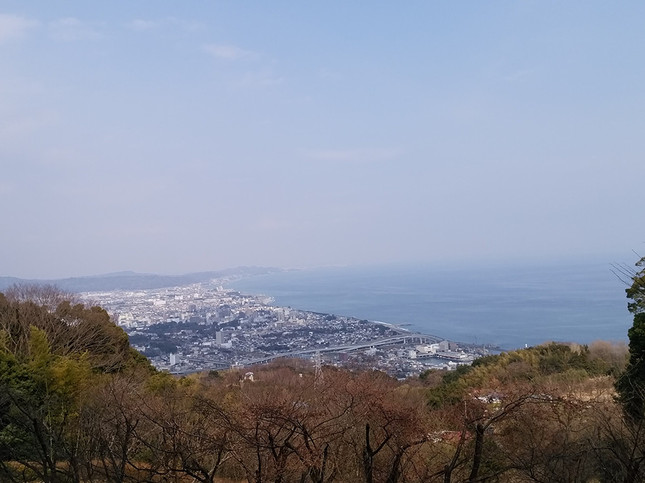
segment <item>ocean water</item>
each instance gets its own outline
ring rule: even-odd
[[[506,350],[553,341],[573,341],[586,344],[596,340],[626,341],[632,318],[626,309],[625,286],[612,272],[610,263],[578,262],[536,266],[491,266],[470,268],[427,265],[429,264],[321,268],[285,272],[247,278],[231,283],[230,287],[245,293],[271,295],[277,305],[318,312],[350,316],[402,325],[407,329],[462,342],[495,345]]]

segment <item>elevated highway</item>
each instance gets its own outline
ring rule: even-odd
[[[285,352],[261,358],[248,360],[242,363],[243,366],[252,365],[263,364],[279,358],[301,358],[304,356],[312,355],[318,352],[352,352],[358,350],[374,347],[386,346],[398,344],[429,344],[441,342],[445,339],[432,335],[417,333],[402,332],[398,335],[359,343],[324,347],[311,348],[293,351]]]

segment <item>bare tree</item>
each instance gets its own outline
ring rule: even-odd
[[[61,302],[68,301],[72,303],[80,303],[80,299],[76,294],[64,290],[52,284],[18,283],[7,288],[4,293],[8,300],[14,302],[31,302],[37,305],[45,307],[50,311],[54,311]]]

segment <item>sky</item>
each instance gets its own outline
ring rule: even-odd
[[[287,267],[473,260],[547,260],[583,256],[613,257],[645,250],[642,205],[645,174],[645,2],[519,0],[446,2],[122,1],[1,1],[0,11],[0,276],[59,278],[128,270],[173,274],[249,265]]]

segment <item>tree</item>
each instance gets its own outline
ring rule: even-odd
[[[631,274],[631,285],[626,289],[627,297],[633,301],[628,304],[628,308],[631,313],[637,314],[645,312],[645,257],[643,257],[634,265],[640,270],[634,270]]]
[[[52,352],[57,355],[64,355],[85,353],[93,368],[107,372],[117,371],[129,365],[143,362],[131,348],[127,335],[122,329],[115,325],[106,311],[99,307],[87,307],[80,303],[74,303],[64,299],[65,293],[48,286],[16,286],[9,289],[6,296],[0,294],[0,330],[7,350],[20,357],[28,353],[32,327],[36,327],[44,332]],[[33,295],[34,300],[26,298]]]
[[[628,304],[628,310],[634,315],[632,327],[628,330],[629,344],[629,360],[627,366],[617,381],[616,386],[620,403],[627,418],[636,424],[642,421],[645,415],[645,256],[636,263],[637,270],[629,271],[625,269],[621,273],[631,275],[631,283],[626,290],[627,297],[632,300]]]
[[[63,300],[63,294],[51,287],[38,288],[30,287],[15,287],[6,295],[0,294],[0,481],[90,481],[97,462],[117,462],[120,474],[103,464],[106,477],[113,481],[123,481],[128,460],[120,455],[130,456],[137,412],[133,410],[124,419],[118,411],[124,404],[112,404],[112,408],[105,406],[111,394],[102,390],[107,372],[118,377],[125,369],[142,372],[144,378],[151,374],[150,365],[130,347],[126,333],[114,324],[105,310]],[[119,439],[119,429],[126,426],[125,437]]]
[[[4,463],[0,475],[10,481],[17,478],[9,462],[18,462],[29,471],[21,475],[22,480],[28,477],[48,482],[75,480],[80,482],[79,465],[79,447],[75,428],[78,413],[83,404],[83,397],[87,390],[92,373],[86,358],[82,354],[60,355],[52,353],[46,332],[31,325],[28,354],[22,359],[9,352],[4,344],[0,345],[0,390],[3,394],[4,412],[0,429],[0,451]]]
[[[40,284],[18,283],[7,288],[3,293],[9,301],[16,302],[30,302],[52,311],[62,302],[67,301],[67,302],[80,303],[79,297],[73,293],[62,290],[55,285],[45,284]]]

